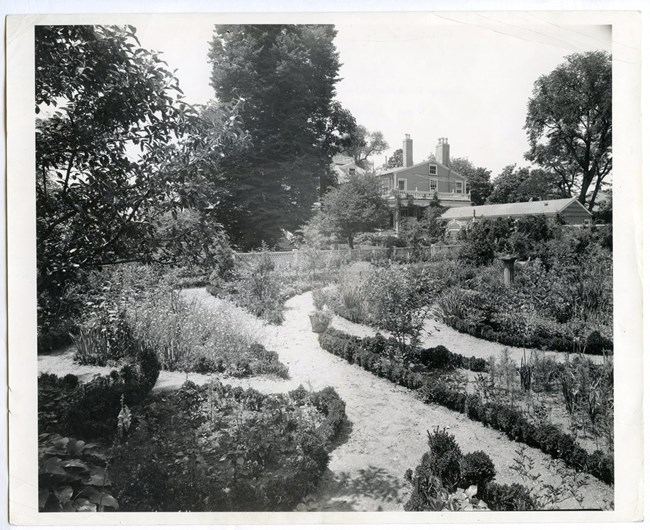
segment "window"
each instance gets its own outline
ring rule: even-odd
[[[438,180],[434,179],[429,179],[430,185],[430,192],[437,192],[438,190]]]
[[[399,179],[398,182],[398,189],[401,190],[406,190],[406,179]]]
[[[462,194],[463,192],[463,182],[461,181],[456,181],[455,184],[455,193]]]
[[[435,164],[429,164],[429,175],[437,175],[437,165]]]
[[[350,173],[348,174],[352,176],[356,174],[356,169],[354,168],[349,168],[348,172]]]

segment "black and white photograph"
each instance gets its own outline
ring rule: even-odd
[[[85,513],[83,524],[114,512],[323,513],[392,513],[395,521],[434,521],[432,512],[472,512],[472,520],[498,512],[551,513],[559,520],[618,510],[640,501],[619,494],[637,490],[621,453],[641,455],[641,424],[635,408],[613,406],[629,383],[628,400],[641,399],[639,379],[615,377],[640,370],[640,329],[625,331],[640,322],[640,278],[626,274],[637,294],[616,293],[617,254],[632,236],[633,225],[615,226],[640,200],[640,154],[617,148],[620,114],[614,113],[613,92],[634,103],[640,94],[632,85],[616,84],[615,73],[640,62],[640,53],[611,22],[595,14],[576,17],[525,12],[440,12],[252,18],[213,14],[35,18],[10,24],[7,30],[31,34],[33,56],[20,70],[30,83],[8,86],[8,98],[27,98],[27,160],[21,168],[23,196],[13,195],[11,153],[8,166],[9,256],[14,242],[11,205],[29,209],[33,244],[24,243],[30,291],[23,313],[11,307],[13,268],[9,268],[9,338],[19,314],[26,314],[24,352],[34,411],[24,421],[32,449],[29,499],[43,523],[54,512]],[[18,362],[9,343],[10,371]]]

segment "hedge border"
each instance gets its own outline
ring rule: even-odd
[[[555,335],[546,337],[538,333],[523,337],[519,336],[507,331],[496,331],[488,324],[469,324],[461,318],[454,316],[444,316],[443,322],[458,332],[470,335],[474,337],[508,346],[573,353],[576,345],[573,337]],[[585,346],[585,353],[591,355],[604,355],[606,350],[613,352],[613,342],[599,334],[599,339],[593,338],[595,330],[588,336]]]
[[[511,439],[522,442],[551,456],[563,460],[565,464],[579,471],[588,473],[610,485],[614,483],[614,460],[612,455],[607,455],[598,450],[590,453],[578,445],[573,437],[560,431],[554,424],[546,423],[536,426],[526,419],[521,412],[510,406],[489,402],[483,403],[476,394],[469,395],[452,389],[442,381],[431,376],[414,371],[409,367],[376,353],[363,348],[362,339],[334,329],[328,329],[319,336],[319,343],[323,349],[361,367],[374,374],[411,389],[418,389],[422,400],[426,403],[435,403],[467,415],[471,419],[482,423],[504,433]]]

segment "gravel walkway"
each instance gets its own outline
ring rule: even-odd
[[[313,308],[311,292],[290,299],[286,304],[285,321],[281,326],[265,326],[263,341],[266,347],[277,350],[281,361],[289,366],[290,380],[280,380],[257,378],[222,381],[267,392],[285,392],[302,384],[308,389],[316,390],[332,385],[346,403],[346,410],[350,423],[331,454],[329,469],[315,493],[309,496],[299,508],[318,511],[387,511],[402,510],[411,488],[402,477],[406,469],[415,467],[427,448],[426,432],[440,426],[454,434],[463,452],[483,450],[493,459],[497,472],[496,480],[504,484],[522,480],[510,469],[519,448],[536,461],[533,470],[542,475],[536,484],[547,483],[558,485],[560,478],[558,472],[547,469],[550,459],[539,451],[509,440],[504,435],[443,407],[427,405],[419,401],[415,393],[380,378],[321,349],[316,334],[311,332],[308,314]],[[588,475],[576,475],[586,483],[577,490],[584,498],[582,508],[606,508],[613,499],[613,489]],[[174,374],[162,372],[155,390],[179,386],[187,377],[202,383],[207,377],[196,374]],[[220,303],[203,289],[187,289],[184,294],[209,306]],[[65,373],[67,363],[59,356],[59,362],[47,363],[39,356],[39,368],[56,368],[56,373]],[[574,496],[563,504],[562,508],[581,508]],[[462,352],[449,346],[452,351]]]

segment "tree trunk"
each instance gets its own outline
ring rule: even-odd
[[[349,247],[350,249],[354,249],[353,236],[351,233],[349,236],[348,234],[348,241]]]

